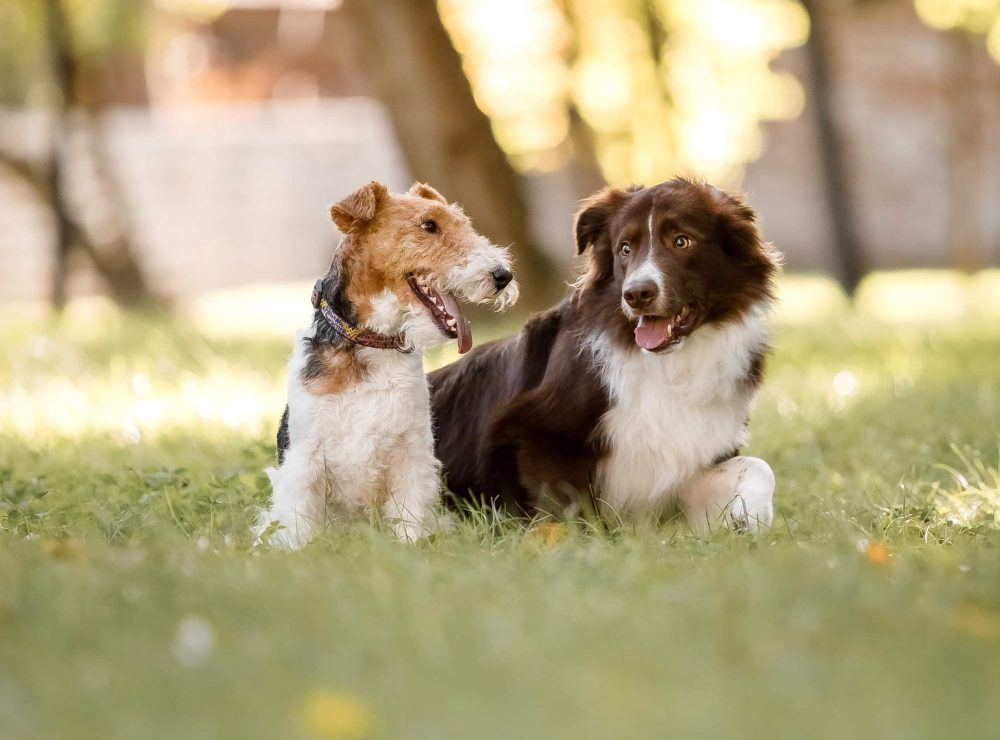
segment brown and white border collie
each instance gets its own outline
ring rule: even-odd
[[[466,214],[430,186],[417,182],[406,194],[390,193],[382,183],[372,182],[331,206],[331,217],[344,235],[327,274],[313,293],[314,320],[296,336],[288,366],[288,401],[278,434],[278,467],[266,470],[274,490],[268,511],[262,512],[254,534],[272,545],[292,549],[301,547],[331,519],[381,514],[400,538],[415,540],[427,532],[439,493],[438,463],[434,457],[427,381],[423,369],[423,349],[453,339],[463,353],[472,346],[472,335],[459,302],[493,304],[499,311],[517,300],[518,286],[513,280],[509,253],[476,232]]]
[[[737,198],[707,184],[675,179],[648,188],[606,189],[585,200],[574,222],[578,254],[590,250],[588,269],[561,304],[531,319],[517,336],[485,345],[429,376],[436,429],[436,452],[443,465],[447,486],[457,498],[490,499],[531,515],[573,516],[593,508],[606,517],[663,516],[679,509],[698,532],[717,523],[751,531],[766,529],[772,521],[773,473],[765,461],[737,454],[747,440],[746,424],[751,401],[762,377],[768,345],[767,320],[780,256],[761,239],[754,211]]]

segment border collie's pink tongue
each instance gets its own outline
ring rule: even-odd
[[[641,316],[634,331],[636,344],[647,350],[655,349],[670,339],[672,335],[670,320],[664,317]]]
[[[439,293],[446,310],[451,316],[455,318],[458,335],[458,349],[460,354],[464,354],[470,350],[473,344],[473,340],[471,326],[462,313],[457,301],[451,293],[447,292]]]

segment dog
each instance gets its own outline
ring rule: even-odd
[[[270,509],[262,514],[255,531],[258,539],[289,549],[301,548],[330,517],[381,514],[399,538],[414,541],[426,532],[433,507],[439,496],[439,466],[434,456],[427,382],[423,367],[423,349],[453,339],[463,354],[472,346],[472,332],[459,303],[491,303],[499,310],[512,305],[519,297],[508,250],[495,245],[475,231],[468,217],[429,185],[417,183],[405,194],[391,194],[380,182],[371,182],[330,207],[331,218],[344,235],[328,272],[313,291],[313,323],[297,334],[288,366],[288,401],[278,432],[278,467],[267,469],[273,492]]]
[[[748,438],[746,428],[751,401],[763,377],[768,345],[767,318],[774,299],[774,282],[781,256],[760,238],[755,212],[738,197],[703,183],[677,178],[649,188],[605,189],[581,203],[574,225],[577,254],[589,253],[586,271],[559,305],[530,319],[517,336],[481,346],[455,363],[429,374],[433,414],[437,421],[436,448],[453,501],[487,499],[530,516],[573,517],[594,512],[607,518],[663,517],[680,510],[698,533],[718,524],[756,532],[771,526],[775,477],[765,460],[738,455]]]

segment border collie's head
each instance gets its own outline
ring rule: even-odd
[[[576,217],[575,232],[578,254],[591,247],[589,270],[579,281],[580,299],[606,315],[613,314],[621,336],[645,351],[660,352],[682,341],[703,326],[738,320],[756,306],[773,300],[773,279],[780,265],[780,255],[761,239],[754,211],[737,197],[709,185],[676,178],[648,188],[604,189],[584,201]]]

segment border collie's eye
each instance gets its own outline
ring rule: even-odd
[[[685,249],[689,247],[692,242],[691,238],[685,235],[679,235],[674,239],[673,243],[675,248],[681,249]]]
[[[627,242],[623,242],[620,246],[619,250],[621,255],[626,256],[631,255],[631,245]]]
[[[425,220],[419,225],[422,229],[429,233],[436,233],[438,229],[437,223],[433,220]]]

